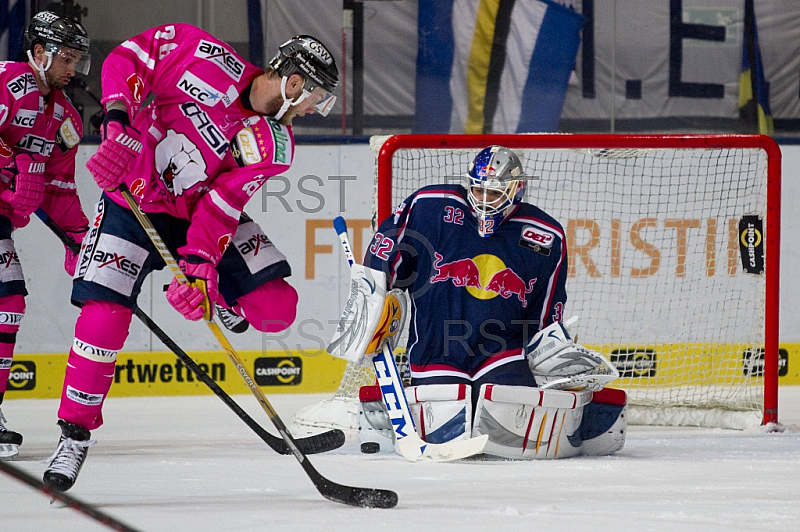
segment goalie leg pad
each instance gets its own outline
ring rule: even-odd
[[[624,445],[627,432],[627,401],[626,394],[623,390],[608,388],[595,393],[592,401],[584,409],[583,421],[581,425],[582,451],[584,455],[607,455],[619,451]]]
[[[429,443],[437,444],[452,441],[465,440],[471,437],[472,429],[472,407],[471,388],[465,384],[432,384],[406,387],[405,391],[411,413],[415,423],[419,437]]]
[[[389,415],[382,398],[380,387],[376,385],[361,387],[359,393],[358,422],[358,438],[363,452],[394,451],[394,433]]]
[[[578,455],[581,451],[580,427],[585,405],[591,401],[592,392],[587,390],[572,392],[556,390],[544,390],[528,387],[485,384],[481,388],[474,423],[473,436],[488,434],[489,440],[484,450],[486,454],[513,459],[540,459],[565,458]]]

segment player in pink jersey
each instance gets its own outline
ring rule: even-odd
[[[316,112],[327,115],[333,105],[339,71],[329,50],[317,39],[302,34],[284,43],[265,71],[245,61],[230,46],[198,28],[184,24],[170,24],[150,29],[122,43],[109,54],[102,71],[103,101],[106,111],[100,147],[86,165],[104,192],[96,209],[74,279],[72,301],[81,307],[67,369],[58,416],[63,436],[43,478],[48,485],[63,492],[73,485],[90,444],[90,431],[103,424],[102,407],[113,380],[118,350],[122,349],[144,277],[165,265],[117,188],[124,183],[136,198],[190,279],[204,279],[206,290],[173,281],[165,295],[172,306],[189,320],[201,320],[205,300],[264,332],[284,331],[295,320],[297,293],[285,278],[292,273],[284,255],[275,247],[260,227],[243,213],[244,206],[269,177],[286,172],[294,156],[293,118]]]
[[[82,133],[82,121],[77,111],[62,90],[77,73],[89,73],[89,38],[84,28],[74,20],[44,10],[33,17],[23,37],[28,62],[0,62],[0,404],[7,388],[17,334],[25,309],[26,286],[20,262],[12,238],[12,232],[27,225],[31,214],[39,207],[78,243],[88,229],[88,222],[82,211],[75,185],[75,158]],[[23,436],[4,427],[4,418],[0,411],[0,459],[11,459],[17,455]],[[71,276],[74,272],[77,256],[67,249],[64,267]]]

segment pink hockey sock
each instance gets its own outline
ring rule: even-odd
[[[296,290],[282,278],[267,282],[252,292],[238,298],[238,304],[233,307],[234,311],[243,316],[259,331],[273,333],[285,330],[295,321],[298,298]]]
[[[25,311],[25,303],[23,295],[13,295],[0,298],[0,403],[2,403],[3,395],[7,389],[7,385],[11,369],[14,349],[16,341],[16,335],[21,321]]]
[[[92,430],[102,425],[102,406],[113,381],[118,350],[122,348],[127,337],[132,314],[132,310],[116,303],[97,301],[87,301],[83,306],[75,328],[75,337],[69,355],[58,415],[59,418]]]

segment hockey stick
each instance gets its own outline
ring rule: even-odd
[[[293,452],[282,438],[275,436],[267,431],[254,420],[212,379],[199,367],[195,361],[172,340],[150,317],[137,307],[134,313],[155,336],[180,359],[183,364],[188,368],[246,424],[266,443],[274,450],[280,454],[287,455]],[[335,429],[323,433],[296,439],[297,446],[306,454],[313,454],[329,451],[340,447],[345,443],[346,437],[341,430]],[[40,208],[34,212],[62,242],[66,246],[74,253],[79,254],[81,245],[69,238],[65,231]]]
[[[53,500],[57,500],[112,529],[123,532],[139,532],[140,530],[127,525],[99,509],[93,505],[83,502],[78,499],[63,492],[56,490],[50,488],[43,482],[17,467],[13,466],[8,462],[0,460],[0,470],[28,485],[48,496]]]
[[[253,394],[266,412],[269,418],[322,496],[330,500],[354,506],[377,508],[390,508],[396,506],[398,499],[396,492],[387,490],[346,486],[334,482],[322,476],[313,466],[290,434],[286,426],[261,390],[250,376],[239,356],[213,319],[213,313],[207,307],[204,320]],[[188,279],[152,224],[147,215],[143,212],[124,183],[118,188],[156,249],[179,282],[188,283]]]
[[[384,342],[381,348],[372,359],[381,393],[391,421],[395,439],[395,450],[409,461],[446,461],[462,459],[482,452],[488,440],[488,434],[465,440],[448,442],[437,444],[427,443],[418,436],[392,350],[390,342]],[[334,219],[333,223],[349,265],[353,266],[355,261],[350,244],[345,220],[341,216]]]

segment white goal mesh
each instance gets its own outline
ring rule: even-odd
[[[651,136],[561,135],[427,136],[405,135],[372,139],[377,158],[377,219],[382,220],[411,193],[424,185],[462,180],[469,162],[480,149],[493,143],[509,146],[519,153],[528,174],[539,178],[528,182],[525,200],[541,207],[562,223],[566,231],[569,260],[567,317],[578,314],[577,341],[605,353],[619,369],[623,377],[611,385],[628,391],[632,423],[694,425],[742,428],[777,419],[777,324],[780,151],[769,138],[756,136]],[[371,370],[348,366],[333,403],[352,403],[352,418],[334,420],[329,426],[354,427],[358,387],[375,379]]]

